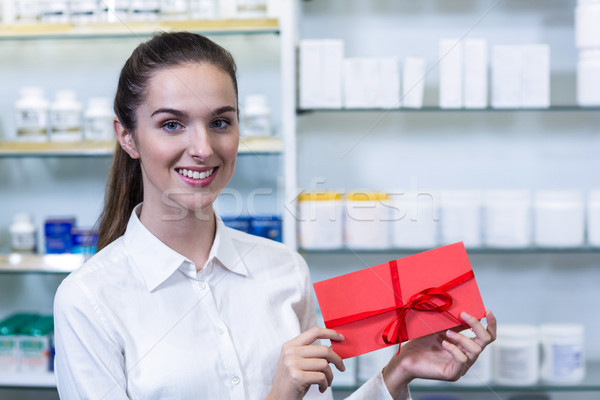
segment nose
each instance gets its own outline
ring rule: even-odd
[[[213,155],[213,150],[210,136],[206,129],[201,126],[193,128],[189,136],[189,141],[187,150],[189,155],[190,156],[198,161],[207,161]]]

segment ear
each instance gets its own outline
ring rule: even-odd
[[[118,141],[122,149],[129,154],[131,158],[135,159],[139,159],[139,153],[134,139],[132,133],[125,129],[117,117],[115,117],[113,123],[114,130]]]

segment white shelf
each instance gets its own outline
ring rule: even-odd
[[[150,35],[158,31],[179,31],[183,30],[208,34],[240,34],[263,33],[279,33],[279,24],[277,19],[271,18],[260,18],[256,19],[230,19],[165,21],[127,21],[112,23],[95,23],[80,25],[70,23],[62,24],[39,23],[33,24],[11,24],[3,25],[0,29],[0,40],[33,39],[58,39],[81,38],[124,37],[135,37],[141,35]]]
[[[2,372],[0,375],[0,387],[36,388],[56,388],[56,383],[54,373],[50,372],[46,373],[10,373]]]
[[[115,141],[90,141],[68,142],[27,142],[5,141],[0,143],[0,157],[112,157],[115,147]],[[264,154],[277,154],[283,152],[283,143],[280,137],[241,137],[237,154],[243,155]]]
[[[45,255],[29,254],[19,254],[14,253],[10,254],[0,254],[0,273],[67,273],[71,272],[83,264],[86,258],[81,254],[49,254]]]

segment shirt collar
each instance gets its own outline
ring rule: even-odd
[[[226,226],[220,217],[217,217],[216,232],[215,238],[209,257],[209,261],[214,258],[218,261],[219,265],[237,274],[244,276],[248,276],[248,270],[243,258],[244,254],[242,254],[244,249],[240,245],[239,241],[234,237],[238,232]]]
[[[169,247],[148,230],[140,221],[138,214],[141,204],[134,208],[131,215],[123,238],[125,247],[128,249],[130,256],[138,267],[149,291],[154,290],[180,268],[193,266],[193,262]],[[232,229],[225,226],[221,219],[217,217],[216,232],[212,247],[205,268],[209,265],[211,261],[216,259],[221,266],[235,273],[246,276],[248,272],[237,247],[235,246]]]

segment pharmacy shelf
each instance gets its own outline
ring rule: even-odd
[[[574,385],[566,385],[543,383],[527,386],[514,386],[498,385],[493,383],[470,386],[462,384],[460,382],[450,383],[433,381],[429,384],[416,383],[410,385],[411,392],[416,393],[430,392],[443,393],[469,392],[476,393],[499,393],[514,392],[518,393],[557,392],[595,392],[600,391],[600,361],[588,361],[586,368],[586,375],[583,381]],[[334,388],[335,392],[346,393],[350,393],[358,388],[350,385],[349,387],[340,387]]]
[[[12,373],[2,372],[0,375],[0,387],[7,388],[55,388],[56,386],[55,376],[52,372],[44,373],[28,373],[24,372],[20,373]]]
[[[558,105],[545,108],[494,108],[490,107],[482,108],[442,108],[434,106],[428,106],[420,108],[325,108],[297,109],[297,114],[301,114],[322,113],[327,112],[331,113],[340,112],[356,112],[395,113],[400,112],[404,113],[421,112],[429,113],[434,112],[454,112],[469,113],[494,112],[498,113],[503,112],[511,113],[518,112],[596,112],[600,111],[600,106],[589,107],[585,107],[574,105]]]
[[[115,146],[115,141],[92,141],[70,142],[7,142],[0,142],[0,157],[42,157],[46,156],[55,157],[78,156],[112,156]]]
[[[64,24],[49,24],[45,23],[31,24],[9,24],[0,26],[0,40],[58,39],[121,37],[136,37],[142,35],[150,35],[158,31],[189,31],[207,34],[256,34],[271,33],[276,34],[280,33],[278,20],[271,18],[262,18],[260,19],[231,19],[164,21],[121,21],[114,23],[95,23],[78,25],[70,23]]]
[[[70,142],[18,142],[6,141],[0,143],[0,157],[109,157],[113,155],[115,145],[115,141],[92,141]],[[239,142],[238,155],[280,154],[283,150],[283,143],[280,137],[242,137]]]
[[[44,274],[48,273],[53,274],[57,273],[62,274],[71,272],[83,264],[85,257],[81,254],[48,254],[44,255],[32,254],[24,254],[13,253],[9,254],[0,254],[0,274],[7,273],[40,273]]]
[[[567,248],[551,247],[534,247],[514,248],[470,247],[465,248],[469,254],[505,254],[509,255],[522,254],[593,254],[600,253],[600,247],[595,247],[584,246],[580,247],[571,247]],[[299,253],[306,255],[324,255],[328,254],[333,255],[356,254],[397,254],[408,255],[430,250],[430,248],[415,249],[411,248],[397,248],[375,249],[357,249],[343,248],[324,250],[316,250],[299,248]]]

